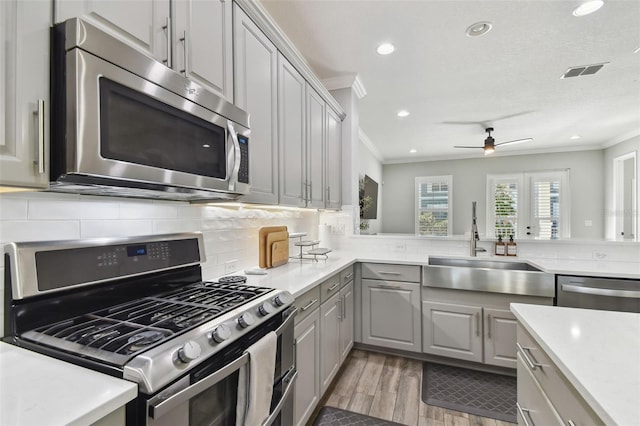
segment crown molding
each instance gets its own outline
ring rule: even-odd
[[[380,163],[384,164],[384,158],[376,147],[366,134],[365,134],[363,130],[359,128],[359,139],[372,154]]]
[[[365,88],[357,73],[350,73],[342,75],[328,78],[321,80],[322,82],[329,91],[346,88],[352,88],[359,100],[366,96],[367,92]]]
[[[346,114],[344,110],[328,91],[292,42],[275,22],[261,4],[255,0],[233,0],[254,22],[265,34],[270,41],[275,45],[278,50],[294,67],[303,76],[310,86],[316,90],[330,107],[337,113],[341,120],[345,120]]]

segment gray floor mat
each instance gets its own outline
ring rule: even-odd
[[[325,406],[319,412],[313,426],[340,426],[344,425],[373,426],[402,426],[401,424],[388,421],[337,408]]]
[[[483,372],[462,368],[424,362],[423,367],[422,400],[427,404],[490,418],[516,423],[516,408],[517,394],[516,377]]]

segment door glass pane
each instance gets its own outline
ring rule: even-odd
[[[494,187],[495,215],[495,231],[496,237],[501,236],[504,238],[513,235],[517,237],[518,190],[516,182],[503,182],[501,183],[496,183]]]
[[[105,78],[100,78],[100,113],[101,155],[106,158],[153,167],[222,179],[226,178],[225,129],[210,122],[173,107]]]
[[[534,180],[532,191],[533,220],[537,231],[537,237],[540,239],[555,239],[559,238],[560,200],[560,180],[548,179],[546,180]]]

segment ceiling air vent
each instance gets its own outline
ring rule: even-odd
[[[591,75],[596,73],[608,63],[602,63],[600,64],[596,64],[569,68],[562,76],[561,78],[565,78],[581,76],[586,75]]]

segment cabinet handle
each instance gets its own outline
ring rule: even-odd
[[[542,364],[533,362],[526,353],[525,350],[529,350],[529,348],[525,348],[521,346],[519,342],[517,342],[516,345],[517,349],[521,354],[526,363],[529,367],[531,370],[535,370],[538,367],[542,368],[543,366]]]
[[[337,283],[336,283],[327,289],[327,292],[330,292],[336,289],[340,284],[338,281]]]
[[[480,314],[478,311],[475,315],[476,319],[476,336],[480,337]]]
[[[172,66],[172,53],[173,45],[172,47],[173,42],[172,33],[171,22],[171,18],[168,16],[166,19],[166,24],[161,28],[166,31],[167,45],[167,58],[163,61],[170,69]]]
[[[307,201],[311,201],[313,198],[312,186],[312,182],[309,182],[309,193]]]
[[[387,271],[378,271],[378,274],[384,275],[388,275],[399,276],[403,274],[399,272]]]
[[[40,174],[44,174],[45,170],[45,113],[45,101],[41,99],[38,99],[37,104],[37,109],[34,113],[36,116],[37,123],[36,127],[37,135],[36,160],[33,161],[37,167],[37,172]]]
[[[346,282],[350,281],[351,280],[353,276],[353,272],[352,272],[347,275],[345,277]]]
[[[318,302],[318,299],[313,299],[313,300],[308,303],[308,304],[301,308],[301,312],[303,312],[307,310],[316,303]]]
[[[342,299],[342,318],[343,320],[346,319],[346,296],[343,296]]]
[[[569,426],[576,426],[574,422],[572,420],[568,420],[567,423]]]
[[[304,182],[303,180],[303,199],[305,203],[307,202],[308,198],[308,187],[306,179]]]
[[[491,337],[491,320],[492,322],[491,314],[488,314],[487,317],[487,335],[490,340]]]
[[[517,401],[516,406],[518,411],[524,422],[524,425],[527,426],[533,426],[531,425],[533,424],[529,423],[528,418],[530,410],[525,408],[522,408],[518,402]],[[525,414],[526,412],[526,416]]]
[[[327,186],[327,198],[326,202],[327,206],[329,204],[331,199],[330,196],[330,186]]]
[[[343,319],[342,315],[343,305],[342,300],[340,297],[337,302],[340,305],[339,310],[338,318],[341,322]]]
[[[183,37],[179,39],[183,44],[183,64],[184,68],[179,73],[183,73],[185,77],[188,77],[189,73],[188,66],[188,47],[187,32],[185,29],[183,32]]]

